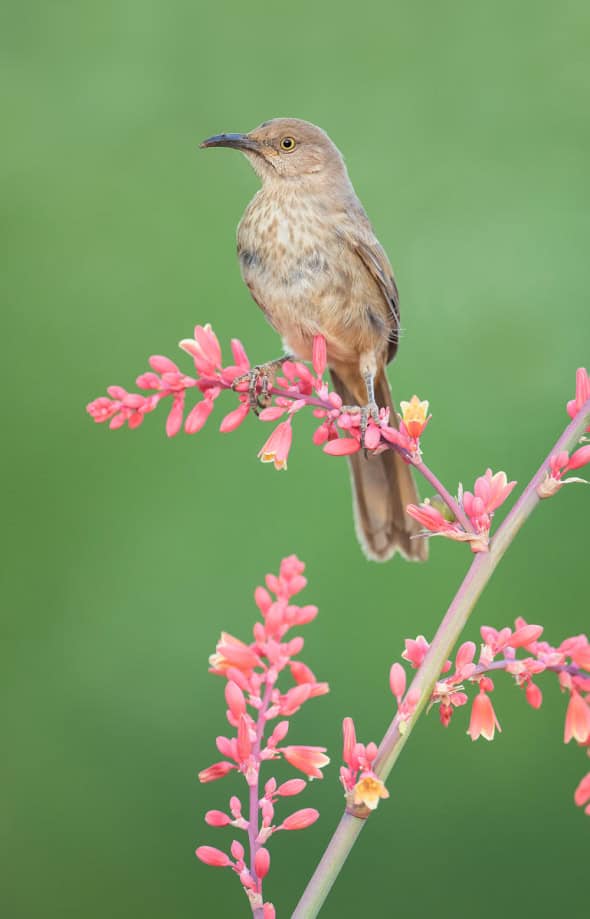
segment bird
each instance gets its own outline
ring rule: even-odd
[[[314,336],[321,335],[326,341],[328,365],[334,387],[345,405],[360,406],[365,426],[368,417],[379,418],[379,408],[390,409],[390,423],[398,424],[385,367],[397,353],[400,329],[399,296],[391,265],[355,192],[339,149],[321,128],[302,119],[280,117],[265,122],[249,132],[216,134],[201,142],[201,148],[229,148],[242,151],[261,180],[261,187],[247,206],[237,230],[237,249],[242,277],[265,317],[281,336],[286,353],[304,361],[312,358]],[[368,559],[384,562],[398,552],[409,560],[426,560],[427,541],[416,537],[420,526],[404,511],[408,504],[420,503],[411,470],[395,450],[372,454],[362,450],[350,456],[354,515],[358,539]]]

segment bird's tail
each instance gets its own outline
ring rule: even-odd
[[[423,561],[428,558],[428,545],[424,538],[414,538],[419,531],[419,524],[405,512],[406,505],[420,502],[411,469],[395,450],[388,450],[380,454],[365,456],[363,450],[349,457],[353,492],[353,508],[358,539],[367,557],[377,561],[386,561],[398,551],[408,560]],[[397,418],[393,404],[391,390],[386,375],[382,372],[375,382],[375,400],[379,407],[389,407],[391,415],[390,424],[397,426]],[[335,388],[345,404],[355,404],[356,400],[338,375],[331,369],[331,376]]]

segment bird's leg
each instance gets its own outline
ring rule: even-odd
[[[287,354],[282,357],[254,367],[245,373],[235,378],[232,384],[232,389],[236,390],[238,385],[248,382],[248,405],[255,414],[259,414],[260,410],[268,405],[270,401],[270,390],[273,384],[277,372],[285,362],[292,359],[292,355]]]
[[[375,400],[375,391],[374,382],[376,374],[372,361],[364,365],[362,370],[362,374],[366,389],[367,395],[367,403],[361,406],[342,406],[342,411],[353,413],[360,413],[361,444],[364,446],[366,433],[369,419],[370,418],[378,424],[380,420],[379,411],[379,407]]]
[[[361,407],[361,442],[364,447],[365,438],[369,417],[378,424],[379,422],[379,408],[376,403],[375,398],[374,380],[375,376],[371,368],[362,373],[366,388],[368,400],[366,404]]]

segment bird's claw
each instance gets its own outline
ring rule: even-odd
[[[380,422],[379,406],[373,401],[361,406],[342,406],[342,411],[350,413],[360,413],[361,446],[365,449],[365,440],[369,419],[372,419],[378,426]]]
[[[235,378],[232,384],[232,389],[237,390],[238,385],[248,382],[248,406],[257,415],[270,404],[271,396],[270,391],[273,385],[277,372],[288,357],[284,357],[264,364],[257,365],[241,375]]]

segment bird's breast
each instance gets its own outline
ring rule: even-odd
[[[272,301],[288,292],[290,298],[299,294],[308,296],[316,289],[324,286],[332,265],[331,250],[333,244],[332,235],[317,210],[304,202],[275,201],[255,198],[247,210],[238,229],[238,251],[242,273],[246,282],[250,287],[258,289],[266,307],[270,307]]]
[[[276,200],[262,191],[250,203],[238,228],[238,252],[242,275],[254,298],[292,352],[305,359],[310,359],[314,335],[321,334],[327,338],[329,354],[336,360],[356,354],[363,346],[360,341],[368,321],[354,294],[358,278],[354,262],[344,257],[343,246],[333,215],[318,202],[310,200]]]

